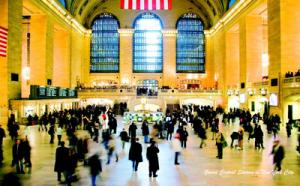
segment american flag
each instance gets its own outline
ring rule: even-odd
[[[1,27],[0,28],[0,56],[5,57],[7,56],[7,47],[8,33],[8,29]]]
[[[121,5],[121,9],[138,10],[171,10],[172,8],[172,0],[121,0],[120,7]]]

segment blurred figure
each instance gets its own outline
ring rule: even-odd
[[[153,141],[150,142],[151,144],[147,149],[146,155],[149,162],[149,177],[157,177],[157,173],[156,175],[157,170],[159,170],[159,163],[158,156],[159,150],[157,146],[155,145],[155,141],[151,140]]]
[[[198,136],[199,136],[201,141],[200,144],[200,148],[204,147],[202,146],[205,145],[206,147],[206,142],[205,142],[207,138],[206,133],[206,131],[202,125],[200,123],[198,131]]]
[[[243,141],[244,131],[243,127],[240,127],[239,131],[238,132],[238,148],[239,150],[243,150]]]
[[[56,149],[56,153],[55,164],[54,171],[57,172],[57,180],[60,181],[61,181],[61,173],[63,173],[64,174],[65,182],[68,182],[67,168],[69,160],[69,148],[67,148],[65,147],[65,143],[63,140],[60,145],[62,145]]]
[[[182,148],[186,148],[186,144],[188,136],[188,133],[186,127],[184,127],[183,130],[180,131],[180,136],[181,146]]]
[[[286,127],[287,137],[289,138],[291,136],[292,124],[293,124],[291,119],[290,118],[287,124],[286,122]]]
[[[31,161],[31,147],[27,137],[26,137],[24,141],[22,142],[24,151],[24,153],[25,167],[29,168],[28,169],[28,172],[30,175],[31,171],[32,164]]]
[[[274,167],[274,171],[280,171],[281,169],[281,165],[282,161],[284,158],[285,152],[284,154],[284,149],[282,145],[280,145],[280,141],[279,140],[275,140],[273,144],[273,146],[271,154],[273,154],[273,161]]]
[[[260,149],[260,148],[264,149],[263,142],[263,132],[260,125],[256,125],[254,129],[255,145],[255,150],[256,148]]]
[[[94,155],[90,157],[88,161],[88,165],[90,166],[90,171],[92,182],[92,186],[96,186],[96,179],[98,175],[102,172],[102,169],[101,162],[98,155],[96,154],[94,154]]]
[[[148,143],[149,130],[148,123],[146,120],[144,120],[141,127],[142,133],[142,134],[144,137],[144,143]]]
[[[223,144],[225,140],[225,139],[222,133],[219,131],[216,136],[216,143],[218,154],[216,157],[220,159],[222,159],[223,155]]]
[[[131,145],[129,151],[129,160],[133,161],[132,162],[132,167],[135,172],[138,170],[138,164],[143,161],[142,154],[142,146],[138,141],[140,140],[137,138],[132,138]]]
[[[121,139],[122,143],[122,149],[124,149],[125,145],[125,143],[129,141],[129,137],[127,132],[124,127],[121,133],[120,131],[120,135],[119,135]]]
[[[54,137],[55,131],[54,124],[51,124],[49,130],[48,129],[48,133],[50,136],[50,144],[53,144],[54,142]]]
[[[180,154],[182,149],[181,147],[180,138],[180,134],[178,133],[176,133],[175,137],[172,142],[172,146],[174,151],[175,151],[175,162],[174,160],[175,165],[179,165],[178,158]]]
[[[15,174],[11,172],[6,174],[5,174],[3,178],[2,183],[1,185],[4,186],[22,186],[22,185],[18,176]]]
[[[56,132],[57,134],[58,141],[58,145],[60,145],[62,136],[63,129],[62,129],[61,125],[59,125]]]
[[[129,136],[132,138],[136,138],[136,133],[137,127],[133,121],[131,124],[131,126],[130,124],[128,131],[129,129]]]
[[[118,153],[116,151],[116,144],[115,139],[111,134],[108,141],[108,153],[107,151],[108,155],[107,160],[107,164],[110,164],[110,160],[113,154],[115,154],[116,160],[117,163],[118,161]]]
[[[13,144],[12,152],[13,158],[12,162],[12,166],[16,166],[16,171],[19,175],[19,173],[23,174],[25,173],[23,167],[24,150],[23,145],[20,139],[16,139],[14,146]]]
[[[2,127],[0,123],[0,165],[2,165],[4,157],[3,159],[3,147],[2,149],[3,145],[3,138],[7,137],[6,136],[5,131]]]

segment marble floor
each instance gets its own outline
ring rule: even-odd
[[[211,140],[211,133],[208,132],[207,146],[201,150],[199,147],[199,138],[189,129],[189,136],[186,149],[182,151],[179,167],[174,165],[174,153],[172,149],[170,141],[160,141],[158,145],[160,150],[159,157],[160,168],[157,178],[148,178],[148,163],[145,156],[147,145],[143,143],[143,157],[144,161],[140,163],[138,172],[132,172],[131,163],[128,158],[129,143],[123,151],[120,146],[120,140],[117,138],[117,147],[119,155],[119,162],[113,162],[109,165],[103,164],[103,171],[97,179],[97,185],[118,186],[128,185],[129,186],[152,186],[156,185],[165,186],[174,186],[181,185],[185,186],[220,185],[228,185],[232,186],[239,185],[243,186],[252,185],[300,185],[300,158],[296,151],[297,139],[297,130],[293,129],[291,138],[287,138],[284,126],[280,132],[279,137],[285,148],[285,158],[282,165],[283,171],[276,173],[272,172],[273,168],[271,151],[273,139],[272,135],[265,133],[265,127],[263,125],[265,149],[260,151],[254,149],[254,140],[250,141],[244,140],[244,150],[240,150],[232,149],[228,147],[224,149],[223,159],[217,159],[215,141]],[[38,132],[37,127],[33,126],[30,130],[30,142],[32,149],[31,153],[33,166],[31,174],[19,175],[24,186],[50,186],[63,185],[56,181],[56,174],[54,171],[54,164],[56,144],[49,144],[50,138],[47,132]],[[12,142],[8,136],[4,141],[4,164],[0,169],[0,178],[5,173],[16,169],[10,167]],[[91,184],[88,168],[79,163],[77,170],[80,180],[72,185],[80,185],[87,186]],[[238,128],[238,123],[223,127],[221,125],[221,129],[225,135],[228,142],[230,142],[230,133]],[[118,134],[123,127],[122,118],[118,118]],[[103,155],[103,162],[105,162],[106,155]],[[139,130],[137,135],[141,135],[141,130]],[[249,135],[245,132],[245,139]],[[67,141],[65,136],[62,138]]]

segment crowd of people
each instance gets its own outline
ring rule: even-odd
[[[159,168],[159,145],[162,140],[171,141],[172,148],[174,153],[174,165],[180,165],[180,158],[181,152],[189,146],[188,141],[190,135],[197,135],[200,139],[199,149],[207,148],[206,143],[209,135],[215,141],[216,147],[216,158],[220,159],[224,158],[223,149],[228,146],[225,135],[220,128],[221,125],[233,125],[238,118],[239,129],[232,132],[230,136],[231,140],[230,147],[242,150],[246,131],[248,134],[248,140],[255,139],[254,145],[255,149],[264,149],[262,123],[264,123],[269,133],[273,132],[274,138],[274,145],[271,153],[274,154],[274,170],[281,171],[281,163],[284,157],[284,149],[277,137],[278,130],[280,130],[280,119],[278,115],[272,115],[263,118],[258,114],[251,115],[249,111],[240,109],[231,109],[227,114],[221,107],[215,108],[207,106],[188,105],[177,111],[171,112],[167,109],[164,119],[150,125],[146,120],[139,124],[132,121],[128,122],[128,131],[125,127],[118,134],[117,127],[118,125],[116,117],[111,109],[105,106],[90,105],[85,108],[67,110],[49,113],[44,113],[38,120],[36,115],[28,121],[30,126],[35,121],[38,125],[38,130],[42,133],[47,132],[50,137],[50,144],[54,144],[56,137],[58,146],[56,150],[55,157],[54,171],[57,172],[57,180],[70,185],[78,180],[78,176],[76,173],[78,163],[81,162],[90,168],[91,181],[93,186],[96,185],[96,178],[102,171],[103,165],[103,160],[106,159],[106,165],[110,164],[113,156],[117,163],[119,158],[118,154],[116,137],[120,136],[121,146],[124,151],[126,143],[130,143],[128,158],[132,163],[132,169],[134,172],[138,171],[138,166],[143,160],[142,152],[143,148],[137,134],[139,129],[143,137],[143,143],[149,144],[146,150],[146,157],[149,163],[149,177],[157,177]],[[15,120],[13,113],[8,121],[8,130],[12,140],[15,142],[12,148],[13,153],[12,162],[12,166],[16,166],[16,172],[22,174],[31,172],[32,164],[30,158],[31,147],[27,136],[31,135],[27,126],[24,131],[26,137],[20,138],[18,133],[19,127]],[[0,143],[1,147],[0,160],[3,160],[2,142],[6,132],[0,127]],[[291,135],[291,125],[287,123],[287,137]],[[68,147],[62,139],[63,134],[67,137],[69,143]],[[189,134],[187,128],[192,128],[193,134]],[[300,135],[298,138],[299,148],[296,149],[300,152]],[[207,134],[211,131],[211,135]]]
[[[300,68],[298,71],[294,72],[289,72],[291,71],[286,72],[285,77],[285,78],[296,77],[300,76]]]

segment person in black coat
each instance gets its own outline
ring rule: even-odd
[[[167,140],[171,140],[172,139],[172,135],[174,131],[174,124],[171,122],[173,121],[169,121],[167,124]]]
[[[54,124],[51,124],[50,128],[49,129],[48,133],[50,136],[50,144],[53,144],[54,142],[54,135],[55,133]]]
[[[260,149],[260,148],[264,149],[263,142],[263,132],[260,125],[256,125],[254,129],[255,145],[255,150],[256,148]]]
[[[17,173],[25,174],[23,173],[25,173],[23,167],[24,150],[22,142],[20,139],[16,139],[16,141],[14,145],[13,144],[12,152],[13,158],[12,162],[12,166],[16,165],[16,169]]]
[[[27,138],[27,136],[23,142],[22,141],[22,145],[24,152],[24,158],[26,167],[28,167],[28,173],[31,173],[31,169],[32,165],[31,160],[31,147]]]
[[[124,149],[125,145],[125,143],[129,141],[129,137],[127,131],[123,128],[122,132],[121,130],[119,137],[120,136],[122,143],[122,149]]]
[[[131,138],[135,138],[136,137],[136,133],[137,127],[133,121],[131,124],[131,126],[130,124],[128,131],[129,129],[129,135]]]
[[[179,132],[180,134],[181,147],[184,148],[186,148],[186,144],[188,136],[188,133],[185,126],[184,129]]]
[[[69,156],[69,149],[64,146],[65,144],[65,142],[63,140],[60,145],[62,145],[56,149],[56,157],[55,162],[54,171],[57,172],[57,180],[60,181],[61,181],[61,173],[63,173],[65,178],[65,181],[68,182],[68,177],[67,172],[68,168]]]
[[[206,146],[205,140],[207,139],[206,132],[206,131],[202,125],[200,124],[198,127],[198,136],[199,136],[201,140],[200,144],[200,148],[204,147],[202,146],[205,145]]]
[[[138,141],[140,140],[137,138],[132,138],[130,150],[129,148],[129,160],[133,161],[132,162],[132,167],[134,171],[137,171],[138,169],[138,164],[143,161],[142,154],[142,146]]]
[[[148,143],[148,139],[149,131],[148,122],[145,120],[144,120],[141,127],[142,131],[142,135],[144,136],[144,143]]]
[[[155,145],[155,141],[153,140],[152,139],[151,144],[147,149],[146,155],[149,162],[149,177],[157,177],[157,173],[156,175],[157,170],[159,170],[159,163],[158,156],[159,150],[157,146]]]
[[[92,156],[91,156],[88,161],[88,165],[90,166],[90,172],[92,180],[92,186],[96,186],[96,179],[97,175],[99,175],[102,171],[102,167],[101,162],[98,155],[96,154]]]
[[[284,158],[284,149],[282,145],[280,145],[279,140],[275,140],[273,146],[272,152],[271,152],[273,155],[273,161],[274,167],[274,171],[280,171],[281,169],[281,165],[282,161]]]
[[[237,132],[232,132],[231,137],[230,135],[231,139],[231,143],[230,147],[233,148],[233,146],[234,140],[238,140],[239,133]]]

